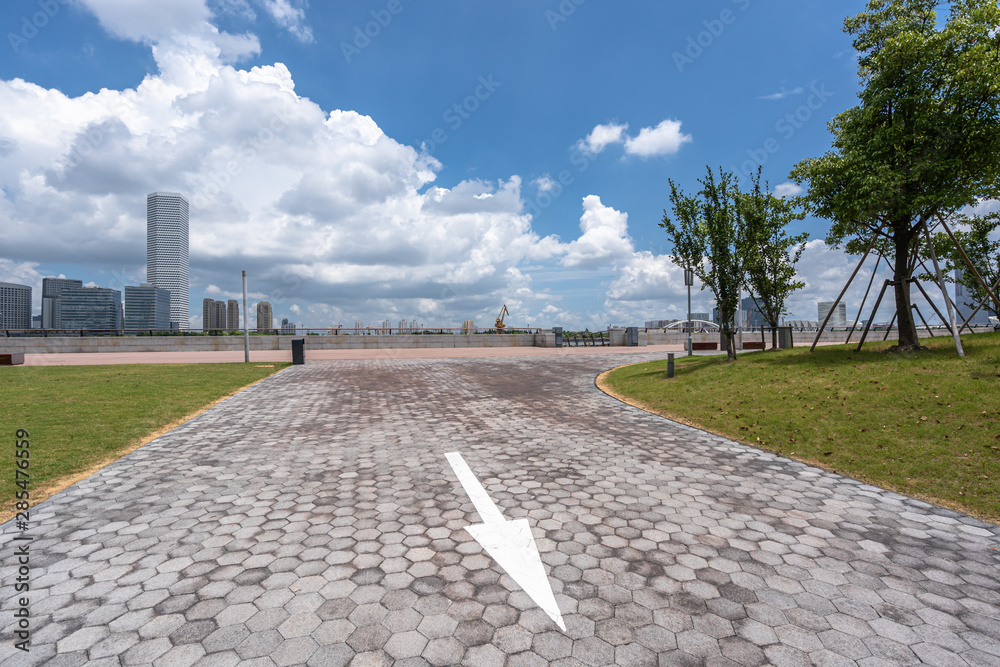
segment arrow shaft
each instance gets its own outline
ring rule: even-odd
[[[445,455],[462,486],[473,503],[484,524],[504,523],[505,519],[499,509],[489,496],[486,491],[467,464],[459,452],[445,453]]]

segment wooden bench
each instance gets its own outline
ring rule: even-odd
[[[717,350],[719,344],[716,342],[692,342],[692,351],[705,350]]]
[[[744,341],[743,346],[743,350],[765,350],[764,341]]]
[[[24,353],[0,353],[0,366],[20,365],[24,363]]]

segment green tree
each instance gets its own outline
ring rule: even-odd
[[[799,162],[791,176],[799,184],[809,183],[805,200],[812,212],[833,222],[826,241],[836,247],[847,239],[882,237],[890,240],[898,326],[898,349],[920,349],[911,309],[909,282],[923,227],[939,215],[948,216],[981,198],[995,198],[1000,192],[1000,36],[1000,8],[995,0],[869,0],[866,10],[845,20],[845,31],[854,37],[854,46],[859,54],[860,104],[838,115],[829,125],[834,136],[833,149],[824,156]],[[939,27],[937,8],[949,7],[948,19]]]
[[[752,192],[738,196],[743,224],[738,240],[744,268],[745,284],[764,319],[772,329],[772,347],[777,347],[777,326],[782,315],[786,313],[785,302],[792,292],[803,287],[804,283],[796,280],[795,265],[801,257],[808,234],[789,237],[785,230],[790,222],[803,219],[806,215],[794,201],[777,197],[770,193],[768,183],[761,187],[761,170],[757,169]]]
[[[743,280],[743,267],[738,247],[739,231],[742,225],[738,203],[739,195],[733,175],[719,170],[718,181],[709,167],[707,177],[699,182],[703,186],[697,196],[688,196],[670,179],[670,199],[673,206],[673,219],[665,211],[660,227],[665,229],[673,244],[671,259],[683,268],[694,272],[702,282],[702,289],[708,288],[713,292],[720,313],[719,324],[726,343],[728,359],[732,361],[736,359],[734,336],[734,322]]]

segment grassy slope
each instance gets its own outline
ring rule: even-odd
[[[0,502],[0,521],[9,518],[14,498],[14,442],[16,429],[26,429],[31,435],[31,505],[35,504],[83,472],[116,459],[146,441],[148,436],[197,412],[216,401],[287,366],[284,362],[272,364],[161,364],[114,366],[0,367],[0,438]]]
[[[858,354],[849,346],[822,347],[813,353],[800,349],[741,355],[734,366],[715,356],[678,359],[675,379],[666,379],[666,361],[625,367],[612,371],[605,380],[610,390],[657,413],[750,444],[910,495],[930,500],[997,522],[1000,518],[1000,333],[963,337],[967,357],[958,359],[950,337],[921,341],[932,349],[918,354],[887,355],[877,352],[888,344],[872,344]]]

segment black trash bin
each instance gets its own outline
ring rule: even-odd
[[[305,364],[304,355],[304,339],[292,339],[291,343],[292,347],[292,364]]]

